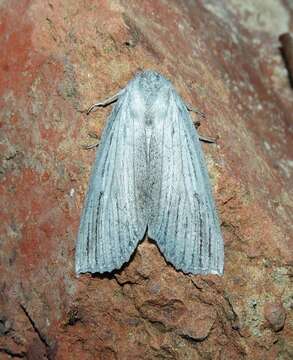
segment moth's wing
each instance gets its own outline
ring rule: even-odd
[[[150,143],[150,179],[149,183],[151,199],[150,216],[148,227],[148,236],[156,241],[165,258],[177,268],[187,273],[195,273],[205,274],[209,273],[222,274],[224,261],[223,241],[210,186],[207,170],[204,163],[204,159],[197,133],[185,105],[172,87],[168,93],[168,101],[165,98],[166,110],[162,111],[160,95],[153,107],[153,114],[158,113],[160,118],[154,119],[155,128]],[[156,112],[156,107],[161,110]]]
[[[126,88],[114,107],[102,136],[101,142],[97,150],[96,158],[82,214],[76,246],[76,273],[90,272],[94,273],[110,272],[121,267],[130,257],[139,242],[143,237],[146,230],[147,220],[144,211],[145,199],[144,182],[146,170],[145,141],[144,132],[140,122],[135,119],[135,114],[131,111],[130,102],[130,90]]]

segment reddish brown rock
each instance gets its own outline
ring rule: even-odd
[[[293,334],[291,269],[292,257],[292,90],[279,48],[278,35],[292,31],[292,14],[288,2],[279,0],[257,1],[224,0],[192,1],[131,1],[5,0],[0,3],[0,128],[0,196],[0,359],[18,358],[67,360],[76,359],[282,359],[293,359],[292,339]],[[91,141],[86,134],[93,132],[100,135],[110,108],[103,109],[88,117],[80,112],[92,103],[115,93],[141,68],[153,68],[169,78],[187,102],[205,112],[206,119],[199,128],[202,134],[220,137],[217,145],[203,145],[225,240],[225,273],[223,277],[185,275],[167,264],[155,245],[148,241],[141,242],[130,263],[114,274],[76,277],[74,270],[75,239],[91,166],[95,156],[94,151],[85,151],[80,146]],[[274,332],[264,324],[269,320],[277,330],[281,326],[284,312],[287,319],[282,331]],[[285,311],[268,306],[272,299],[280,299]]]
[[[273,330],[277,332],[278,331],[282,330],[284,326],[286,317],[286,313],[284,307],[279,303],[266,303],[264,307],[264,316]]]

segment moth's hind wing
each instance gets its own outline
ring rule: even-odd
[[[128,88],[119,98],[113,109],[102,136],[101,142],[98,148],[84,207],[81,218],[76,247],[76,273],[83,273],[87,272],[96,273],[110,272],[121,267],[130,257],[139,242],[143,237],[146,230],[146,216],[144,212],[144,184],[142,180],[146,171],[145,147],[144,134],[139,122],[135,120],[133,114],[130,110],[130,97]]]
[[[148,235],[156,241],[165,258],[177,268],[187,273],[195,273],[205,274],[209,273],[222,274],[224,261],[223,242],[218,219],[212,196],[208,174],[204,163],[204,159],[197,133],[185,105],[174,89],[170,88],[165,112],[160,106],[161,102],[159,98],[154,108],[158,106],[159,118],[153,122],[157,124],[150,142],[150,185],[151,203],[150,218],[148,226]]]

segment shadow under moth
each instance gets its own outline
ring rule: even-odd
[[[199,274],[223,274],[224,256],[223,241],[199,138],[186,105],[168,80],[154,71],[144,71],[139,73],[115,96],[102,103],[94,104],[89,111],[116,101],[103,133],[97,153],[81,218],[76,246],[76,273],[101,273],[114,271],[129,261],[130,257],[145,234],[156,242],[165,259],[177,269],[186,273]]]

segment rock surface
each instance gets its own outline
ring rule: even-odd
[[[266,303],[264,307],[264,314],[265,318],[274,331],[279,331],[283,329],[286,317],[286,313],[284,308],[282,304],[276,303]]]
[[[0,110],[1,201],[0,282],[0,358],[55,359],[289,359],[293,358],[292,290],[290,283],[292,260],[292,114],[293,110],[292,91],[279,49],[278,35],[293,30],[292,4],[287,0],[249,1],[232,0],[180,1],[152,0],[140,2],[132,0],[95,1],[41,0],[2,0],[1,6]],[[101,134],[109,108],[102,109],[88,118],[79,111],[95,101],[114,94],[141,68],[153,68],[169,78],[187,102],[205,112],[207,119],[200,128],[202,134],[219,136],[218,145],[203,145],[211,178],[225,242],[225,275],[221,278],[214,276],[188,276],[176,271],[166,263],[154,244],[146,240],[140,244],[130,263],[117,273],[107,276],[74,276],[74,248],[80,213],[95,152],[82,150],[81,145],[89,141],[88,132]],[[281,304],[284,322],[277,330],[266,325],[272,311],[266,304]]]

